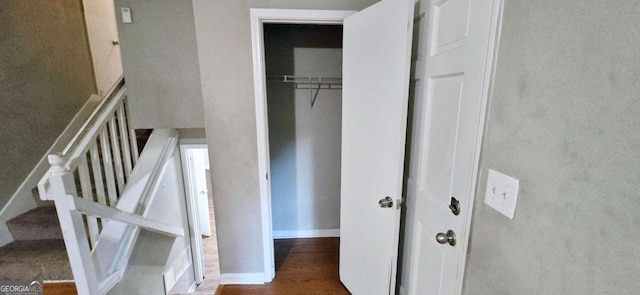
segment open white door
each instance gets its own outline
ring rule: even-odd
[[[399,231],[400,209],[399,203],[402,197],[403,174],[409,80],[409,74],[414,0],[384,0],[344,20],[343,63],[343,92],[341,202],[340,279],[353,295],[395,294],[396,273]]]
[[[500,0],[423,0],[429,15],[429,29],[427,34],[426,67],[423,78],[426,88],[422,112],[423,121],[418,123],[418,134],[421,139],[416,180],[415,211],[414,228],[411,259],[412,267],[410,278],[409,295],[445,295],[461,293],[471,214],[475,191],[481,139],[499,13]]]
[[[123,74],[122,62],[121,57],[114,4],[113,0],[83,0],[83,6],[87,31],[93,64],[98,94],[101,98],[109,91]]]
[[[193,190],[196,195],[200,233],[205,236],[211,236],[210,218],[206,170],[209,169],[209,165],[208,150],[205,148],[200,148],[198,149],[192,149],[188,150],[189,156],[189,163],[193,180]]]
[[[202,284],[206,272],[204,257],[204,249],[200,226],[201,222],[199,208],[199,198],[197,192],[193,161],[193,151],[202,150],[207,150],[206,144],[180,144],[180,149],[182,164],[183,178],[189,218],[189,224],[191,236],[192,257],[195,274],[195,278],[196,284]]]

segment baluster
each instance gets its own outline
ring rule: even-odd
[[[100,204],[107,205],[106,197],[105,192],[103,174],[102,176],[101,161],[98,146],[96,141],[90,149],[91,164],[93,175],[95,187],[96,191],[97,199]]]
[[[125,181],[122,162],[122,159],[120,151],[120,146],[118,142],[119,141],[117,132],[116,121],[113,115],[110,120],[109,125],[111,141],[111,146],[113,153],[113,160],[116,172],[116,177],[118,189],[119,193],[122,194],[124,186]]]
[[[134,167],[137,162],[139,154],[139,149],[137,143],[137,137],[135,131],[131,126],[131,119],[130,114],[131,114],[130,110],[128,106],[128,102],[125,98],[124,103],[124,109],[126,116],[126,124],[128,128],[129,132],[129,136],[132,153],[132,159]]]
[[[121,136],[120,141],[122,152],[125,170],[125,176],[127,180],[130,175],[132,168],[131,151],[129,143],[129,137],[124,110],[124,106],[123,102],[121,102],[116,112],[117,114],[119,130]]]
[[[139,149],[137,143],[137,138],[136,133],[134,129],[129,127],[130,141],[132,156],[132,160],[134,168],[139,156]]]
[[[104,169],[105,173],[105,177],[107,184],[107,191],[110,207],[116,207],[118,194],[116,190],[114,171],[110,148],[108,135],[107,126],[105,125],[100,134],[100,142],[102,150],[103,162]]]
[[[94,202],[92,191],[91,181],[88,169],[88,165],[86,156],[83,156],[78,166],[78,171],[79,175],[82,194],[84,199]],[[97,218],[92,216],[87,216],[87,224],[89,233],[88,236],[91,244],[91,248],[93,248],[98,240],[99,232]]]

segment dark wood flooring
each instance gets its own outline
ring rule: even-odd
[[[46,295],[77,295],[76,287],[74,282],[59,282],[55,283],[44,283],[43,288],[43,294]]]
[[[205,266],[205,278],[202,284],[197,287],[195,291],[196,294],[212,294],[217,290],[220,280],[219,259],[217,241],[217,234],[215,220],[215,211],[213,205],[213,189],[209,169],[207,169],[205,173],[207,178],[207,186],[208,192],[209,218],[211,230],[211,236],[203,238],[203,242]]]
[[[339,238],[310,238],[308,239],[287,239],[275,240],[276,275],[274,280],[270,283],[262,285],[224,285],[219,287],[217,294],[227,295],[250,294],[350,294],[339,280]]]

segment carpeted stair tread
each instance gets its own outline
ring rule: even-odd
[[[37,187],[36,187],[32,189],[32,194],[36,202],[37,206],[38,207],[55,206],[55,205],[53,201],[46,201],[41,199],[40,196],[39,192]]]
[[[43,207],[38,207],[27,212],[8,221],[7,225],[15,240],[39,240],[62,239],[62,235],[55,207],[47,206]]]
[[[54,240],[45,240],[15,241],[5,246],[0,248],[0,280],[72,280],[73,277],[69,263],[64,241],[59,238]]]

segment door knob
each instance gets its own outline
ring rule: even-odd
[[[383,199],[380,199],[379,202],[379,206],[383,208],[391,208],[393,205],[393,200],[391,197],[387,196]]]
[[[455,246],[457,241],[455,233],[453,230],[449,230],[445,233],[438,233],[436,236],[436,241],[441,244],[443,244],[447,243],[452,246]]]

